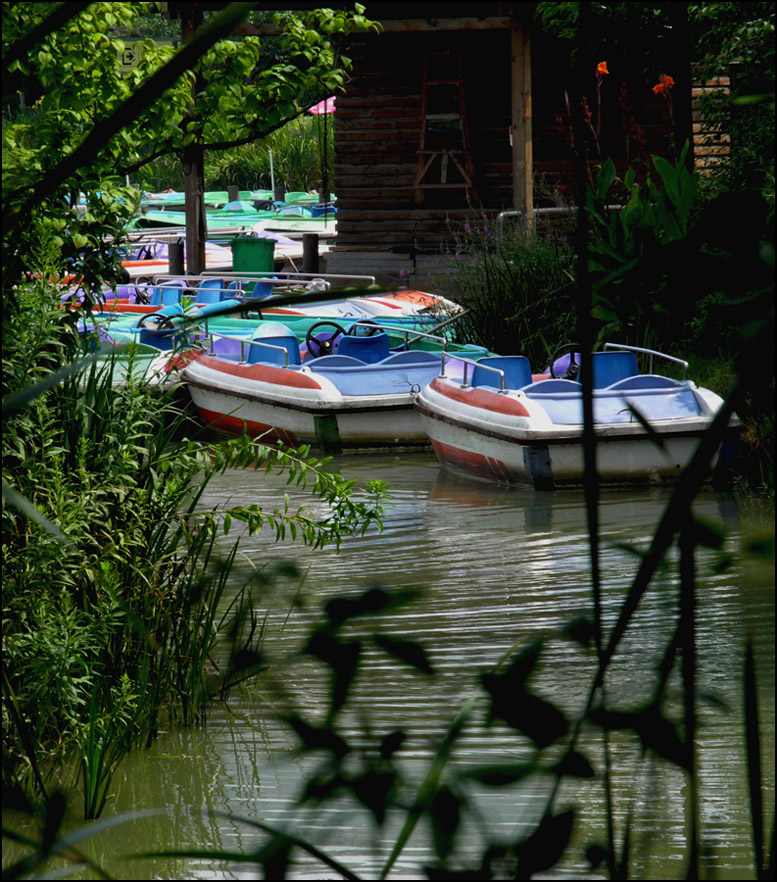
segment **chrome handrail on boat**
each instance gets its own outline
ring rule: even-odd
[[[387,332],[391,331],[403,334],[405,338],[404,347],[407,352],[408,340],[410,334],[414,334],[414,341],[422,337],[430,339],[442,344],[442,354],[446,355],[446,347],[449,341],[446,338],[426,332],[421,332],[415,329],[404,328],[395,326],[385,325],[381,325],[374,321],[367,319],[354,322],[349,326],[349,330],[354,327],[359,326],[371,328],[377,328]]]
[[[283,353],[284,359],[283,367],[288,367],[289,363],[288,358],[289,354],[286,347],[265,343],[260,340],[249,339],[215,332],[208,333],[209,347],[209,355],[215,355],[214,348],[214,338],[233,340],[240,343],[240,364],[246,364],[245,351],[245,344],[252,345],[257,345],[266,348],[276,350]]]
[[[505,372],[501,369],[453,354],[449,353],[443,353],[443,362],[440,376],[445,378],[444,367],[444,360],[446,355],[449,360],[456,360],[461,362],[465,365],[462,386],[463,389],[469,387],[468,378],[468,366],[477,367],[500,374],[500,387],[499,392],[507,394],[509,390],[505,388]]]
[[[614,349],[631,351],[649,355],[650,356],[649,367],[649,373],[653,374],[653,357],[657,356],[666,360],[682,365],[683,369],[683,383],[687,378],[687,371],[689,364],[687,361],[655,350],[624,344],[607,342],[604,346],[605,349]]]
[[[204,270],[204,276],[216,276],[230,278],[246,278],[254,281],[264,276],[271,276],[275,277],[282,276],[302,280],[309,280],[321,278],[325,280],[356,280],[367,285],[374,285],[376,281],[375,276],[352,274],[302,273],[292,273],[281,271],[258,271],[250,274],[242,273],[219,272],[218,270]]]

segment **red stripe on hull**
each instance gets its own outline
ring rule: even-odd
[[[512,484],[522,483],[519,478],[513,477],[504,462],[471,451],[467,451],[432,439],[431,443],[440,461],[468,474],[486,480],[502,484]]]
[[[506,395],[492,392],[475,387],[462,388],[436,377],[430,384],[430,388],[442,396],[451,400],[486,411],[517,416],[529,416],[529,411],[518,401]]]
[[[206,424],[232,434],[240,435],[245,431],[252,437],[262,436],[262,440],[271,441],[281,441],[289,445],[298,446],[300,442],[296,435],[285,430],[250,420],[245,420],[232,415],[226,415],[211,411],[202,407],[197,407],[201,417]]]
[[[200,365],[221,373],[240,377],[244,379],[263,381],[278,386],[298,388],[321,389],[320,384],[309,375],[284,368],[260,364],[251,365],[225,361],[208,355],[202,355],[198,361]]]

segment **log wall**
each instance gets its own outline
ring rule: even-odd
[[[388,251],[405,254],[450,252],[467,224],[513,207],[513,157],[509,133],[511,118],[511,47],[509,22],[480,30],[388,32],[353,43],[349,53],[353,60],[353,74],[345,95],[337,97],[335,187],[338,200],[338,251]],[[574,96],[568,91],[570,106],[585,95],[591,115],[592,129],[583,147],[593,174],[597,162],[612,157],[620,176],[631,166],[643,177],[652,152],[672,158],[672,104],[643,83],[623,83],[616,74],[602,80],[599,107],[595,70]],[[414,185],[417,173],[421,128],[424,53],[445,50],[460,51],[476,190],[425,190],[422,203],[416,202]],[[565,87],[550,52],[532,50],[532,141],[535,207],[572,203],[575,155],[570,142]]]

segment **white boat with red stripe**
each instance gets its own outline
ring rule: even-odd
[[[583,476],[582,419],[582,389],[573,352],[567,373],[560,377],[554,367],[558,353],[575,345],[562,346],[551,361],[550,375],[532,376],[528,360],[522,356],[504,356],[484,359],[467,365],[463,377],[438,376],[422,389],[416,399],[416,407],[439,460],[447,468],[473,478],[499,484],[527,484],[538,489],[553,489],[556,485],[581,484]],[[718,395],[686,379],[687,362],[651,350],[607,343],[604,351],[593,354],[593,401],[598,475],[604,483],[662,482],[676,478],[692,457],[701,436],[723,403]],[[681,380],[653,373],[653,360],[657,357],[671,362],[682,376]],[[648,373],[639,373],[636,356],[650,361]],[[740,422],[734,417],[730,425],[733,437]],[[728,444],[721,451],[730,454]]]

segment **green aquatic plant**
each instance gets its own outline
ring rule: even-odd
[[[246,437],[213,444],[190,419],[179,392],[154,388],[132,366],[135,348],[87,354],[70,312],[61,309],[44,271],[18,292],[18,310],[10,313],[4,338],[3,515],[4,784],[15,793],[44,799],[60,784],[71,783],[66,770],[78,755],[87,818],[100,815],[112,775],[125,752],[151,741],[164,721],[192,724],[204,718],[209,701],[226,698],[232,685],[259,668],[245,663],[213,675],[211,658],[223,644],[236,659],[261,650],[261,633],[248,612],[260,601],[250,576],[225,617],[222,599],[239,541],[228,537],[238,523],[250,534],[269,527],[278,539],[291,538],[316,547],[339,544],[342,537],[380,524],[382,484],[373,482],[363,502],[355,500],[353,482],[333,473],[307,449],[271,449]],[[233,467],[261,469],[309,490],[311,498],[323,502],[321,515],[293,506],[281,496],[275,509],[253,505],[214,511],[201,511],[200,499],[212,475]]]

